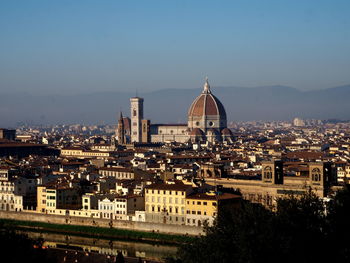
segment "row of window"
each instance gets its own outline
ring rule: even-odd
[[[1,187],[0,190],[2,192],[13,192],[14,191],[14,187]]]
[[[152,190],[148,189],[147,188],[146,193],[151,194],[166,194],[173,195],[171,194],[178,195],[185,195],[185,192],[184,191],[180,191],[164,190]]]
[[[190,210],[187,210],[186,212],[187,214],[198,215],[202,215],[202,211],[198,210],[198,211],[191,210],[193,211]],[[203,215],[207,215],[207,212],[205,211],[203,211]],[[213,215],[214,217],[216,214],[216,212],[214,212]]]
[[[207,206],[208,204],[208,202],[204,201],[205,202],[199,201],[187,201],[188,206],[191,202],[192,205],[202,205]],[[212,205],[215,206],[218,204],[216,202],[212,202]]]
[[[179,208],[177,207],[171,207],[171,206],[167,208],[161,208],[160,206],[154,207],[156,206],[150,206],[150,208],[147,204],[146,209],[147,211],[152,212],[166,212],[171,214],[176,213],[174,214],[179,214]],[[181,207],[181,214],[184,214],[184,209],[185,208]]]
[[[100,210],[113,210],[115,207],[112,205],[100,205]],[[116,204],[116,207],[119,208],[126,208],[126,205],[124,204]]]
[[[9,195],[0,195],[0,200],[12,200],[15,198],[11,195],[12,196]]]
[[[173,198],[171,197],[167,198],[165,197],[164,196],[162,200],[160,196],[157,197],[157,198],[154,196],[150,196],[152,197],[147,196],[146,198],[146,202],[151,202],[155,203],[157,199],[157,203],[160,203],[163,199],[163,203],[167,203],[172,204],[173,202]],[[184,204],[184,199],[178,200],[178,198],[174,198],[174,204],[180,204],[180,203]]]
[[[107,176],[112,176],[118,178],[133,178],[133,173],[122,172],[108,171],[101,171],[101,174]]]

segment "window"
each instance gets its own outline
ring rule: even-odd
[[[213,206],[217,206],[217,203],[215,202],[212,203]]]
[[[319,168],[314,168],[312,171],[312,181],[318,182],[321,181],[321,172]]]
[[[203,205],[207,205],[207,202],[203,202]]]
[[[199,201],[197,201],[197,205],[201,205],[201,202]]]
[[[269,166],[268,166],[264,168],[263,177],[266,179],[272,179],[272,168]]]

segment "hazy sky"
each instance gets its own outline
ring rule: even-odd
[[[25,91],[29,93],[69,93],[90,92],[102,90],[147,91],[168,88],[200,88],[208,74],[212,86],[243,86],[288,85],[303,90],[325,88],[350,84],[350,0],[328,0],[281,0],[179,1],[151,0],[137,1],[97,0],[93,1],[51,0],[40,1],[30,0],[0,0],[0,91]]]

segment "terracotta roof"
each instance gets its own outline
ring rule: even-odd
[[[187,196],[187,199],[205,200],[219,200],[236,199],[241,199],[242,197],[238,195],[228,193],[218,194],[199,193],[197,193],[195,194],[194,194]]]
[[[191,116],[197,116],[212,115],[210,116],[216,115],[220,115],[225,118],[226,118],[226,112],[222,104],[217,97],[210,93],[202,93],[194,100],[189,110],[188,115]]]
[[[188,189],[192,188],[192,186],[190,185],[186,185],[180,181],[175,181],[175,183],[158,183],[152,184],[148,186],[144,187],[147,189],[162,190],[170,190],[181,191],[185,191]]]

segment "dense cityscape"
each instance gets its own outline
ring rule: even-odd
[[[5,1],[0,2],[0,250],[2,262],[12,263],[296,263],[350,262],[350,104],[347,100],[350,96],[350,1],[343,0],[301,1],[246,0],[196,1],[145,1],[65,0]]]
[[[123,229],[173,235],[195,236],[204,234],[204,226],[211,226],[222,209],[239,207],[243,201],[259,204],[274,212],[277,200],[291,196],[303,196],[310,190],[325,203],[330,202],[336,194],[350,179],[350,122],[331,120],[305,120],[298,118],[288,121],[231,123],[227,128],[227,118],[224,106],[213,94],[207,79],[202,91],[189,107],[187,124],[155,124],[144,118],[143,99],[137,96],[130,99],[130,119],[121,112],[116,124],[103,126],[62,125],[33,127],[21,126],[14,129],[0,129],[0,185],[0,218],[6,219],[78,226],[88,226]],[[132,253],[122,249],[123,256],[138,258],[159,259],[151,253],[136,251]],[[48,242],[50,248],[58,248],[65,243],[61,242]],[[112,255],[118,252],[99,249],[99,253]],[[84,248],[89,252],[93,252],[92,248]]]

